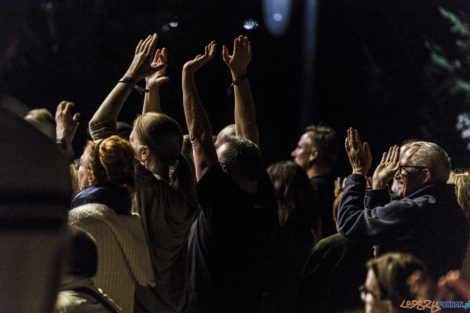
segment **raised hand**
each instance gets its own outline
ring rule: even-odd
[[[372,158],[369,146],[367,142],[361,143],[359,132],[352,128],[347,129],[347,136],[345,142],[345,147],[352,169],[353,174],[357,174],[365,176],[369,170],[372,162]]]
[[[167,54],[167,48],[162,49],[157,49],[155,53],[154,58],[151,64],[151,68],[158,68],[158,70],[145,78],[146,82],[146,89],[156,89],[161,85],[169,81],[169,77],[166,76]]]
[[[152,66],[154,58],[154,52],[158,37],[156,33],[148,36],[145,40],[140,40],[136,48],[134,57],[131,64],[128,69],[125,75],[138,81],[154,73],[164,67],[164,65]]]
[[[372,189],[381,189],[385,188],[388,183],[394,176],[399,166],[400,149],[397,145],[390,147],[388,152],[384,152],[381,161],[377,167],[373,175],[372,182]]]
[[[78,119],[81,113],[75,113],[72,117],[71,109],[74,105],[74,103],[69,101],[61,101],[57,107],[55,115],[56,127],[56,137],[58,141],[63,140],[68,144],[71,144],[78,128],[79,124]]]
[[[224,45],[222,51],[222,56],[224,61],[231,71],[232,73],[232,78],[235,80],[240,76],[247,73],[247,68],[251,60],[252,54],[251,44],[247,36],[240,36],[235,39],[233,49],[232,55],[229,55],[227,46]]]
[[[188,61],[184,64],[183,71],[193,74],[203,66],[209,61],[213,59],[215,54],[216,49],[216,45],[215,41],[212,41],[212,42],[205,46],[205,50],[203,55],[199,54],[193,59]]]

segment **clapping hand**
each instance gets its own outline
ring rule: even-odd
[[[154,52],[158,37],[156,33],[148,36],[145,40],[140,40],[136,48],[134,57],[130,66],[125,75],[137,81],[137,82],[148,76],[152,75],[159,70],[163,68],[167,64],[160,64],[156,67],[153,61],[154,61]]]
[[[157,49],[153,60],[151,64],[151,68],[158,68],[158,70],[145,78],[146,82],[146,87],[149,89],[157,89],[161,85],[169,81],[169,77],[166,76],[167,54],[167,48]]]
[[[216,45],[215,41],[212,41],[212,42],[205,46],[205,50],[203,56],[202,54],[198,54],[194,59],[188,61],[184,64],[183,71],[187,72],[188,73],[193,74],[196,72],[209,61],[213,59],[215,54],[216,46]]]
[[[384,152],[380,163],[377,167],[373,175],[372,182],[372,188],[378,190],[385,188],[388,183],[394,176],[399,166],[400,149],[397,145],[390,147],[388,152]]]
[[[234,43],[232,55],[229,55],[227,46],[224,45],[222,51],[222,56],[224,61],[231,71],[232,73],[232,77],[235,81],[238,77],[247,73],[247,68],[251,60],[252,54],[251,44],[247,36],[238,36],[234,41]]]
[[[352,169],[352,173],[361,175],[365,176],[369,170],[372,162],[372,158],[369,146],[367,142],[361,143],[359,132],[352,128],[347,129],[347,136],[345,142],[345,146],[346,150]]]

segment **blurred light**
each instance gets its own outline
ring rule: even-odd
[[[162,26],[161,29],[162,32],[167,32],[171,29],[170,28],[168,24],[166,24]]]
[[[243,25],[244,29],[249,30],[256,29],[258,26],[258,22],[256,20],[252,19],[248,19],[244,21]]]
[[[179,22],[177,21],[170,21],[168,24],[170,27],[175,28],[179,26]]]
[[[273,19],[277,22],[280,22],[282,19],[282,15],[278,13],[276,13],[273,15]]]
[[[265,24],[267,29],[272,35],[277,36],[282,36],[286,32],[290,19],[291,14],[292,0],[263,0],[263,15]]]

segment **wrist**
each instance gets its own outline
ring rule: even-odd
[[[386,188],[387,184],[384,183],[384,182],[372,180],[372,189],[375,190],[381,190],[385,188]]]
[[[353,174],[355,174],[365,176],[367,175],[367,171],[363,170],[365,169],[357,168],[353,168],[352,173]]]
[[[247,70],[235,71],[231,70],[231,72],[232,80],[235,81],[240,77],[248,74]]]

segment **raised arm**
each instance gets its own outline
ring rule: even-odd
[[[216,45],[213,40],[205,49],[204,55],[198,55],[193,59],[185,63],[182,73],[183,104],[186,122],[193,148],[194,162],[196,170],[196,176],[198,181],[204,176],[207,171],[218,162],[215,147],[212,140],[212,132],[210,123],[208,119],[207,114],[200,101],[194,78],[195,73],[210,60],[214,57]]]
[[[149,76],[145,77],[146,85],[146,89],[150,91],[145,94],[144,103],[143,107],[142,114],[149,112],[154,112],[161,113],[160,98],[159,89],[161,85],[170,80],[166,75],[167,53],[166,48],[161,49],[157,49],[153,60],[151,66],[154,68],[162,68],[157,71]]]
[[[237,136],[248,139],[259,145],[259,133],[256,121],[254,102],[247,74],[247,68],[251,60],[252,54],[251,45],[248,37],[240,36],[234,40],[233,54],[229,56],[227,47],[223,45],[222,55],[224,61],[230,69],[234,88],[235,106],[234,112],[236,132]]]
[[[81,113],[76,113],[72,115],[71,110],[75,103],[68,101],[61,101],[57,107],[55,115],[56,127],[56,141],[59,147],[66,155],[69,160],[73,159],[74,153],[72,143],[79,125],[78,119]]]
[[[145,40],[140,40],[136,48],[134,58],[125,75],[116,85],[100,106],[93,116],[89,123],[89,127],[91,128],[95,125],[103,123],[115,124],[124,103],[132,90],[139,81],[152,74],[160,68],[156,67],[152,67],[152,61],[154,57],[155,46],[157,41],[157,35],[153,34],[148,36]]]

